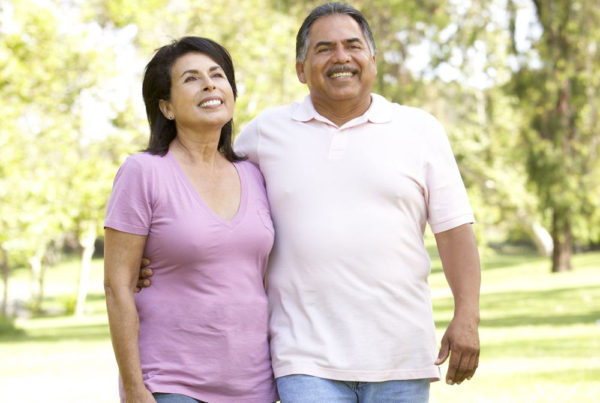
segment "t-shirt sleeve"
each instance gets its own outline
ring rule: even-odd
[[[113,188],[108,202],[104,226],[124,232],[140,235],[148,235],[152,216],[152,204],[149,174],[144,168],[143,164],[131,157],[129,157],[118,170],[113,183]]]
[[[247,125],[237,137],[234,144],[234,148],[235,152],[248,158],[248,160],[258,165],[259,163],[258,157],[259,135],[258,119],[256,117]]]
[[[428,141],[426,147],[425,169],[426,173],[428,221],[434,234],[454,228],[463,224],[474,222],[474,214],[469,202],[467,193],[463,182],[446,133],[440,122],[431,116],[428,131]]]

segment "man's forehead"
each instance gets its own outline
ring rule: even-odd
[[[365,41],[364,35],[357,21],[350,16],[343,14],[332,14],[334,15],[323,16],[314,21],[310,29],[309,34],[310,41],[314,44],[321,42],[325,42],[342,41],[346,42],[359,40],[360,42]]]

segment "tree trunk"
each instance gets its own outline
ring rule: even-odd
[[[89,286],[89,280],[91,269],[91,263],[95,247],[94,245],[97,234],[95,225],[91,224],[80,237],[79,241],[82,248],[82,253],[78,288],[77,299],[74,312],[75,316],[80,317],[84,315],[84,308]]]
[[[0,250],[0,267],[2,271],[3,291],[1,311],[1,315],[0,316],[6,318],[8,315],[8,285],[9,275],[8,277],[9,272],[8,261],[6,254],[4,250]]]
[[[555,210],[553,213],[553,224],[552,235],[554,246],[552,257],[552,272],[554,273],[568,271],[572,270],[571,262],[571,258],[573,247],[569,219],[566,213]]]
[[[45,248],[40,248],[29,260],[31,271],[30,286],[30,290],[32,305],[32,310],[36,313],[41,311],[44,294],[44,288],[45,266],[43,263],[43,259],[45,252]]]
[[[538,251],[541,256],[548,257],[552,256],[553,251],[554,247],[553,239],[549,232],[538,222],[533,222],[530,226],[531,235],[534,242]]]

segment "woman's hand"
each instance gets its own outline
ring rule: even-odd
[[[138,390],[131,390],[129,391],[125,390],[126,399],[126,403],[157,403],[154,397],[150,391],[144,387],[143,387]]]

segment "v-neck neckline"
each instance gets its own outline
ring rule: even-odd
[[[247,192],[243,182],[245,182],[244,177],[245,173],[243,167],[237,162],[232,162],[237,174],[240,185],[240,198],[237,212],[235,214],[231,219],[227,219],[214,212],[214,211],[204,200],[197,190],[188,176],[183,169],[173,153],[169,150],[166,155],[174,165],[178,174],[182,179],[188,189],[194,196],[200,206],[211,216],[217,221],[224,225],[231,227],[237,224],[245,214],[247,202]]]

